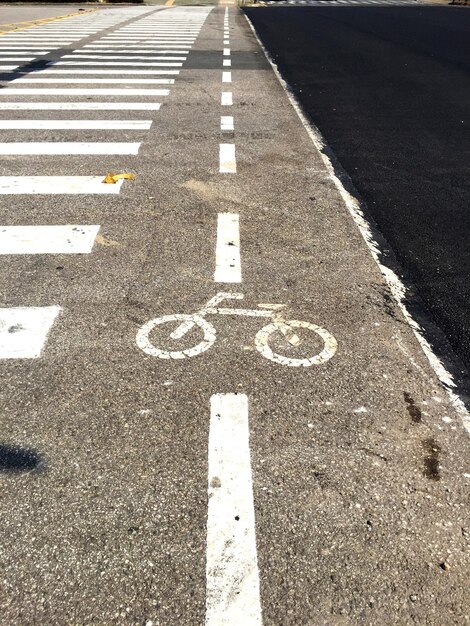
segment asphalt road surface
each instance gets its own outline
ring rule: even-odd
[[[241,12],[221,7],[122,7],[63,20],[1,37],[0,142],[0,368],[1,372],[0,469],[0,623],[11,625],[268,626],[376,624],[465,624],[468,616],[468,434],[462,423],[468,416],[451,401],[391,293],[318,150],[312,142]]]
[[[470,12],[458,7],[344,7],[274,8],[247,11],[259,35],[306,112],[321,132],[365,201],[373,219],[396,255],[407,280],[414,284],[432,319],[444,332],[453,349],[468,368],[470,363],[470,257],[468,244],[470,225],[468,208],[470,192],[470,88],[468,77],[470,62]]]
[[[21,5],[11,6],[0,4],[0,27],[6,25],[15,24],[19,25],[19,23],[34,20],[40,20],[55,17],[65,16],[78,11],[81,9],[86,10],[102,8],[98,6],[93,6],[85,4],[66,4],[44,5]]]

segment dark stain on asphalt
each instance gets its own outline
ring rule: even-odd
[[[0,472],[29,472],[40,469],[43,463],[39,454],[33,450],[4,444],[0,444]]]
[[[435,481],[439,481],[441,477],[440,472],[439,461],[441,450],[440,446],[432,436],[422,441],[423,447],[426,453],[424,460],[424,469],[423,474],[428,478]]]
[[[406,408],[410,416],[412,421],[419,424],[422,420],[422,413],[412,397],[409,393],[405,391],[404,394],[404,399],[406,404]]]

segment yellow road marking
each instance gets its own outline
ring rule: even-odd
[[[88,10],[82,11],[59,16],[35,20],[18,22],[19,23],[0,24],[0,35],[18,31],[44,24],[60,20],[78,16],[86,14],[97,10],[99,9],[90,9]],[[12,27],[7,30],[3,30],[8,27]]]
[[[165,6],[173,6],[175,1],[176,0],[168,0],[165,2]]]

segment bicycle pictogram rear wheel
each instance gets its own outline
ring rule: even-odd
[[[216,334],[214,326],[205,320],[202,316],[195,314],[171,314],[150,320],[143,326],[139,330],[136,337],[136,341],[139,348],[149,355],[164,359],[175,359],[175,360],[193,357],[206,351],[213,345],[216,339]],[[181,350],[167,350],[159,348],[152,343],[150,339],[150,334],[156,327],[169,322],[191,322],[198,326],[203,332],[204,336],[203,340],[194,347]]]
[[[305,321],[290,320],[286,322],[274,322],[265,326],[256,334],[255,343],[257,350],[266,358],[276,363],[293,367],[309,367],[313,365],[318,365],[326,362],[333,357],[337,349],[337,343],[335,338],[325,329]],[[287,335],[292,332],[292,329],[307,329],[312,331],[318,335],[322,340],[324,344],[323,348],[319,353],[307,358],[294,358],[282,355],[273,351],[269,344],[271,338],[277,333],[281,333]]]

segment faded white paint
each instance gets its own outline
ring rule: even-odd
[[[208,455],[208,499],[206,577],[206,626],[262,626],[259,573],[257,558],[255,517],[253,501],[253,491],[249,439],[249,420],[248,397],[243,394],[216,394],[211,397]]]
[[[95,239],[100,227],[99,225],[39,225],[35,226],[0,226],[0,254],[5,255],[32,254],[86,254],[91,253]]]
[[[216,267],[214,275],[214,281],[224,283],[241,283],[240,237],[239,230],[239,215],[232,213],[219,213],[217,223],[216,258]]]
[[[27,359],[38,358],[41,354],[49,332],[56,318],[61,310],[57,305],[47,307],[32,307],[0,308],[0,359]]]

